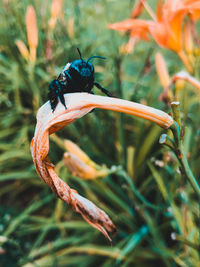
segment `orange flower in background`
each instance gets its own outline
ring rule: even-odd
[[[64,163],[68,169],[72,174],[84,179],[94,179],[107,176],[110,172],[107,168],[100,166],[91,160],[86,153],[79,148],[76,144],[69,140],[64,141],[66,149],[69,152],[65,152],[63,157],[64,159]]]
[[[26,46],[23,41],[19,40],[17,40],[16,43],[16,45],[21,54],[24,58],[24,59],[28,60],[29,58],[29,52]]]
[[[116,98],[94,95],[86,93],[74,93],[70,94],[65,94],[64,96],[67,109],[59,102],[53,114],[52,112],[49,101],[40,108],[37,114],[37,123],[34,136],[31,143],[31,150],[34,163],[37,172],[44,182],[48,184],[54,193],[54,194],[73,207],[76,212],[80,213],[87,222],[100,231],[110,240],[111,240],[107,232],[113,233],[117,230],[115,226],[105,212],[96,207],[92,202],[79,195],[76,191],[72,189],[62,180],[55,174],[54,165],[48,160],[49,146],[49,135],[59,130],[85,115],[93,109],[98,108],[116,111],[130,114],[139,117],[144,118],[157,124],[166,129],[170,127],[173,123],[172,117],[160,110],[136,103]]]
[[[164,4],[159,0],[157,6],[156,16],[146,2],[140,1],[144,6],[148,13],[149,13],[153,20],[144,20],[132,18],[124,20],[124,21],[108,25],[108,28],[119,31],[129,32],[131,37],[136,37],[135,38],[148,41],[148,36],[150,33],[159,46],[170,49],[176,52],[184,63],[189,71],[191,72],[192,68],[185,54],[183,48],[182,31],[182,23],[186,15],[194,14],[192,15],[195,16],[195,20],[197,20],[200,9],[200,1],[195,1],[192,5],[192,1],[174,0],[166,0]]]
[[[189,13],[191,18],[193,21],[197,21],[199,19],[200,15],[200,0],[185,0],[184,5],[187,6],[188,10],[189,8]]]
[[[54,0],[52,1],[51,10],[51,17],[49,21],[49,25],[52,31],[55,28],[57,20],[61,13],[62,9],[63,1],[61,0]]]
[[[36,58],[36,52],[38,44],[38,31],[37,27],[36,16],[35,11],[32,5],[29,5],[26,12],[26,27],[28,44],[29,46],[29,51],[28,49],[24,43],[23,41],[19,40],[16,41],[16,45],[19,51],[24,58],[28,61],[35,62]]]
[[[130,32],[130,38],[127,44],[124,48],[124,52],[127,53],[131,53],[133,50],[135,43],[140,40],[148,41],[149,39],[149,26],[146,22],[145,20],[133,19],[127,19],[122,22],[118,22],[113,24],[109,24],[108,27],[109,29],[116,30],[122,32]]]
[[[30,61],[34,62],[36,58],[36,51],[38,44],[38,31],[37,27],[36,16],[35,11],[32,5],[28,6],[26,14],[26,23],[27,37],[30,50]]]
[[[130,17],[133,18],[137,18],[142,12],[144,8],[144,4],[146,0],[139,0],[135,5],[132,10],[131,13]]]
[[[166,47],[175,51],[181,51],[181,26],[184,16],[187,12],[187,10],[183,8],[183,2],[180,0],[173,1],[167,0],[163,6],[160,0],[157,6],[157,12],[156,16],[147,4],[145,4],[145,7],[148,7],[148,11],[153,18],[153,20],[127,19],[121,22],[108,25],[108,28],[121,31],[122,29],[125,31],[130,31],[131,36],[135,35],[137,38],[141,38],[143,40],[148,40],[148,34],[150,33],[158,44],[161,46]]]

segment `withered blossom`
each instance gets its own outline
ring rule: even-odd
[[[112,233],[116,231],[116,227],[105,212],[95,206],[92,202],[81,196],[75,190],[70,188],[63,180],[58,177],[54,170],[54,166],[50,161],[48,157],[49,149],[49,135],[56,132],[77,119],[80,118],[95,108],[99,108],[121,112],[141,117],[153,122],[166,129],[170,127],[173,123],[172,117],[160,110],[156,109],[140,104],[116,98],[94,95],[86,93],[74,93],[70,94],[65,94],[64,96],[67,109],[59,102],[53,114],[49,101],[45,103],[39,110],[37,114],[37,122],[34,137],[31,143],[31,150],[34,163],[37,172],[44,182],[48,184],[54,193],[56,195],[71,206],[76,212],[80,213],[87,222],[100,231],[110,240],[111,240],[107,232]]]

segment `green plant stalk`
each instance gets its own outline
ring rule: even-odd
[[[124,178],[126,180],[135,196],[145,205],[150,208],[154,210],[164,210],[165,207],[155,206],[157,205],[152,204],[143,197],[136,188],[131,178],[125,170],[121,169],[119,169],[118,174]]]
[[[176,145],[175,152],[176,155],[179,161],[187,179],[188,179],[199,198],[200,200],[200,187],[190,168],[187,158],[185,154],[184,149],[181,138],[180,137],[180,129],[177,123],[175,121],[174,123],[171,127],[171,129],[173,133]]]

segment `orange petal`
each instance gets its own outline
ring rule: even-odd
[[[189,13],[191,16],[192,20],[196,22],[200,17],[200,0],[185,0],[184,4],[186,8],[187,6]]]
[[[155,23],[156,22],[152,23],[149,27],[149,30],[151,34],[154,39],[158,44],[159,45],[162,47],[167,47],[168,37],[168,32],[166,26],[163,22],[159,22]]]
[[[129,32],[130,30],[130,35],[131,37],[135,37],[139,39],[146,40],[146,41],[149,40],[149,26],[150,26],[152,22],[138,19],[128,19],[121,22],[116,23],[107,25],[109,29],[111,29],[123,32]]]
[[[137,18],[142,12],[144,7],[143,2],[147,1],[145,0],[138,0],[138,1],[132,10],[131,13],[130,17],[133,18]]]

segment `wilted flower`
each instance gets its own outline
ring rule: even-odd
[[[126,113],[150,120],[167,129],[173,124],[173,120],[169,115],[162,111],[136,103],[116,98],[94,95],[86,93],[73,93],[69,94],[65,94],[64,96],[67,109],[59,102],[53,114],[51,108],[49,101],[40,108],[37,115],[37,123],[34,136],[31,143],[31,150],[36,170],[39,175],[51,188],[54,193],[63,200],[72,206],[74,210],[82,215],[85,220],[100,231],[110,240],[107,231],[112,233],[116,230],[115,226],[107,215],[103,211],[96,207],[93,203],[79,195],[76,191],[72,189],[62,180],[55,174],[54,165],[48,160],[49,146],[49,135],[61,129],[67,125],[80,118],[95,108],[99,108],[121,112]]]

